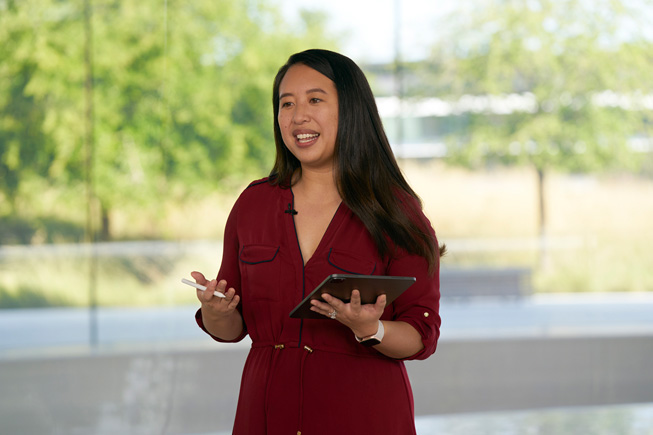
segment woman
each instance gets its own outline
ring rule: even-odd
[[[253,182],[236,201],[226,224],[222,264],[216,280],[207,281],[199,271],[192,274],[198,283],[206,285],[208,290],[197,295],[202,305],[196,316],[199,326],[219,342],[237,342],[249,334],[253,345],[245,363],[233,434],[415,434],[412,392],[402,360],[428,358],[435,350],[439,334],[439,252],[437,240],[418,199],[400,172],[383,129],[371,90],[361,70],[349,58],[330,51],[310,50],[293,55],[275,77],[273,90],[274,128],[277,155],[270,177]],[[361,305],[359,291],[353,290],[349,304],[324,294],[325,303],[315,302],[311,309],[323,315],[323,319],[290,319],[289,312],[328,275],[335,273],[406,276],[415,276],[417,282],[387,307],[383,294],[372,304]],[[224,293],[226,298],[213,297],[214,290]]]

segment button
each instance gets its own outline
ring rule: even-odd
[[[424,317],[429,317],[429,313],[428,312],[424,312],[423,316],[424,314]]]

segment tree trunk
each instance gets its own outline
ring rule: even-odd
[[[85,0],[84,5],[84,54],[85,76],[85,146],[86,154],[85,158],[87,199],[86,238],[87,242],[90,247],[89,256],[88,282],[89,300],[89,344],[93,349],[98,345],[97,294],[98,270],[98,261],[95,246],[96,240],[94,203],[95,205],[94,164],[94,149],[95,145],[94,136],[94,129],[93,68],[93,45],[92,8],[90,0]]]
[[[549,267],[549,256],[547,248],[547,238],[548,234],[547,221],[547,214],[545,188],[545,174],[544,169],[540,167],[536,167],[537,175],[538,205],[538,225],[539,247],[539,266],[544,269]]]
[[[110,216],[109,210],[103,205],[101,207],[101,230],[100,237],[102,241],[108,241],[111,239]]]
[[[545,193],[545,174],[542,168],[536,167],[538,182],[537,186],[538,192],[538,215],[539,223],[538,234],[540,238],[544,238],[546,234],[547,230],[546,214]]]

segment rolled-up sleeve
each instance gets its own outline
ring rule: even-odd
[[[247,330],[245,326],[240,335],[234,339],[230,340],[225,340],[211,334],[205,327],[203,323],[201,309],[198,309],[195,316],[198,326],[212,338],[216,341],[226,343],[235,343],[240,341],[244,339],[247,335]]]
[[[417,255],[404,254],[392,260],[387,274],[395,276],[412,276],[416,278],[416,282],[392,303],[393,315],[392,320],[405,322],[411,325],[420,335],[424,346],[422,350],[411,356],[403,359],[408,360],[422,360],[427,358],[435,352],[440,334],[441,319],[439,313],[440,290],[439,285],[439,258],[433,269],[434,273],[429,273],[429,269],[426,259]]]

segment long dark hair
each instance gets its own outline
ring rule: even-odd
[[[441,253],[427,223],[421,216],[421,201],[405,179],[397,163],[382,125],[374,97],[364,73],[350,58],[334,52],[318,49],[311,49],[292,55],[279,70],[274,81],[273,92],[274,132],[276,147],[276,160],[270,175],[270,183],[288,187],[296,170],[301,170],[301,162],[288,150],[283,141],[277,117],[279,109],[279,90],[281,82],[290,67],[296,64],[303,64],[319,72],[334,82],[338,96],[338,127],[334,159],[337,188],[343,201],[362,221],[374,240],[381,256],[392,255],[387,238],[410,253],[425,257],[432,272]]]

